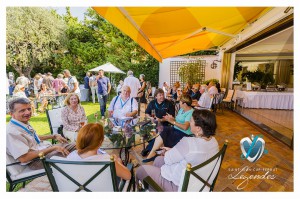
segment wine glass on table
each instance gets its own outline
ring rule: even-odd
[[[80,121],[80,128],[82,128],[87,122],[87,118],[86,117],[82,117]]]
[[[99,115],[98,116],[98,112],[96,112],[95,111],[94,116],[96,120],[95,123],[97,123],[97,119]]]
[[[155,119],[156,119],[155,109],[152,109],[151,112],[151,117]]]

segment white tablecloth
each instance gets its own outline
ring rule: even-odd
[[[80,96],[80,101],[89,101],[89,89],[83,89],[85,88],[81,89],[80,88],[81,98]]]
[[[241,106],[248,108],[256,108],[277,109],[282,109],[293,110],[294,101],[294,97],[293,92],[263,92],[245,91],[235,90],[235,95],[233,99],[235,102],[237,97],[238,98],[243,98]]]

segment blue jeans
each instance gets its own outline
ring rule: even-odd
[[[108,94],[105,95],[97,94],[98,95],[98,99],[100,104],[100,108],[101,116],[105,116],[106,109],[106,105],[108,97]]]

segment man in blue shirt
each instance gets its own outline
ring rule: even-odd
[[[106,105],[108,97],[109,92],[110,94],[111,86],[110,81],[108,77],[104,76],[104,71],[101,69],[100,69],[96,78],[98,86],[98,97],[100,105],[100,110],[102,118],[103,119],[105,115],[106,109]]]
[[[90,97],[90,88],[89,84],[90,72],[87,72],[85,77],[84,78],[84,89],[88,89],[84,91],[88,91],[83,93],[85,93],[85,100],[88,101],[89,101]]]
[[[91,72],[87,72],[85,77],[84,78],[84,88],[86,89],[90,89],[89,83],[90,73]]]

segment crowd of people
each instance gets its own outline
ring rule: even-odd
[[[181,174],[187,163],[197,165],[215,155],[219,150],[217,141],[214,137],[217,124],[215,114],[207,110],[198,110],[194,107],[207,107],[212,96],[219,92],[219,86],[210,81],[208,85],[192,84],[187,83],[183,89],[178,81],[171,88],[165,81],[163,87],[156,89],[152,97],[152,89],[144,74],[140,74],[139,79],[133,76],[133,71],[128,71],[127,76],[124,80],[120,80],[115,97],[111,101],[106,111],[106,104],[112,87],[109,79],[104,74],[104,70],[99,70],[98,75],[87,72],[84,81],[84,87],[90,89],[94,104],[97,96],[100,107],[101,118],[105,117],[106,113],[117,121],[121,121],[125,118],[133,118],[138,116],[141,104],[145,104],[145,117],[150,119],[154,123],[161,128],[157,137],[149,142],[147,146],[140,154],[146,158],[141,162],[146,163],[154,161],[154,163],[140,166],[136,172],[137,182],[143,180],[146,176],[150,176],[167,191],[177,191],[180,181]],[[31,117],[35,112],[34,106],[26,93],[30,81],[21,76],[16,82],[13,93],[14,97],[9,103],[9,107],[11,118],[6,130],[7,154],[32,169],[42,168],[41,160],[33,161],[41,152],[48,158],[56,155],[65,157],[70,160],[109,160],[109,155],[98,150],[104,139],[104,127],[98,123],[88,123],[84,108],[80,104],[80,92],[77,79],[68,70],[64,70],[62,74],[58,74],[57,79],[53,78],[51,72],[44,76],[37,74],[34,78],[34,93],[44,109],[47,105],[47,97],[51,92],[56,94],[67,93],[61,113],[61,120],[63,124],[63,132],[62,136],[58,134],[41,136],[32,127],[29,122]],[[131,178],[130,172],[118,157],[114,155],[117,177],[127,180]],[[61,143],[52,146],[46,139],[55,139]],[[179,103],[179,111],[175,108]]]

